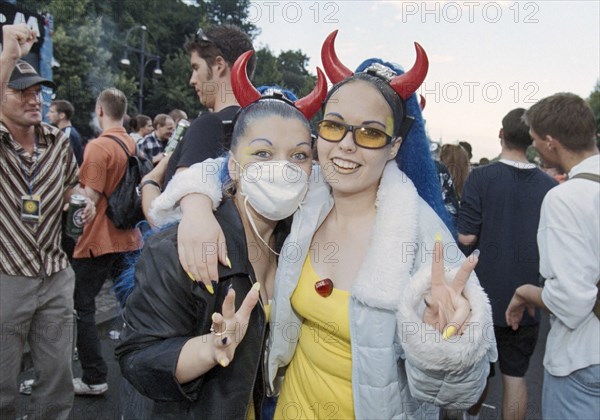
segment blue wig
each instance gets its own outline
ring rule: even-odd
[[[414,118],[414,122],[402,144],[396,158],[397,165],[413,182],[419,194],[444,222],[455,237],[456,232],[451,215],[447,211],[443,202],[440,182],[436,166],[431,156],[429,139],[426,130],[417,95],[413,94],[406,102],[406,114]],[[373,63],[379,63],[391,69],[398,74],[403,74],[404,70],[397,64],[384,61],[378,58],[372,58],[366,60],[357,67],[356,73],[360,73]]]
[[[271,89],[278,91],[279,91],[288,99],[293,102],[296,102],[298,99],[296,95],[291,91],[283,88],[278,85],[263,85],[257,88],[258,92],[262,95],[265,95],[266,92]]]

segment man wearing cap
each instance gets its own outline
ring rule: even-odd
[[[24,24],[3,26],[3,48],[0,59],[0,220],[0,329],[0,418],[16,418],[17,378],[25,345],[29,344],[36,374],[28,415],[28,420],[40,418],[67,419],[74,399],[71,368],[74,276],[66,255],[61,248],[61,215],[63,207],[75,192],[80,193],[77,164],[69,145],[69,138],[57,129],[42,123],[41,106],[41,85],[55,87],[52,82],[39,76],[31,65],[20,59],[28,53],[36,39],[33,31]],[[95,206],[89,200],[82,216],[85,224],[95,216]]]

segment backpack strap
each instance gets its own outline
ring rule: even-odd
[[[593,181],[600,183],[600,175],[592,173],[579,173],[569,179],[569,180],[578,178]],[[600,288],[598,288],[599,279],[596,284],[598,289],[595,304],[593,308],[593,312],[600,321]]]
[[[101,137],[105,137],[110,139],[118,143],[121,147],[126,155],[127,159],[128,159],[132,156],[127,149],[126,145],[124,144],[122,140],[115,136],[107,134],[106,134]],[[108,201],[109,197],[108,195],[107,195],[104,192],[102,193]]]
[[[592,181],[599,182],[600,184],[600,176],[599,174],[589,173],[579,173],[568,179],[570,180],[575,179],[586,179]]]
[[[128,158],[132,156],[129,152],[125,144],[118,138],[115,136],[106,134],[102,137],[106,137],[111,139],[119,144],[125,153]]]

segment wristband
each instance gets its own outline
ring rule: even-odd
[[[149,179],[144,181],[139,185],[139,188],[140,192],[142,191],[143,187],[149,184],[154,186],[157,188],[162,192],[162,189],[160,185],[156,181]]]

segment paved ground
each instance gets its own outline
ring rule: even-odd
[[[114,350],[118,341],[111,338],[111,332],[119,331],[120,325],[118,314],[118,306],[112,289],[112,282],[108,279],[96,299],[96,320],[100,333],[103,355],[108,367],[108,375],[109,391],[101,397],[76,397],[74,406],[71,412],[70,420],[107,420],[120,419],[119,386],[121,379],[120,370],[114,355]],[[21,396],[19,400],[20,415],[25,414],[29,397]],[[22,374],[19,382],[26,379],[31,379],[35,376],[32,369],[28,368]],[[78,361],[73,362],[73,372],[76,377],[81,376],[81,369]],[[30,367],[31,363],[27,352],[24,358],[26,367]]]
[[[74,406],[70,418],[74,420],[119,420],[121,411],[119,399],[120,395],[119,391],[121,378],[119,367],[114,355],[114,349],[119,341],[110,337],[112,331],[118,331],[120,327],[117,304],[110,288],[112,283],[107,280],[101,293],[97,299],[97,318],[101,339],[103,354],[108,366],[108,375],[109,391],[101,397],[76,397]],[[529,398],[527,418],[533,420],[541,419],[541,395],[543,371],[542,362],[548,328],[548,319],[544,316],[540,332],[540,337],[527,374]],[[492,420],[501,419],[502,383],[498,367],[496,366],[496,376],[492,379],[490,391],[479,418],[485,420]],[[29,397],[22,396],[19,401],[21,414],[25,414],[25,408]],[[75,361],[73,367],[75,376],[80,376],[81,371],[79,363]],[[30,368],[22,374],[22,379],[28,379],[33,377],[33,372]]]

